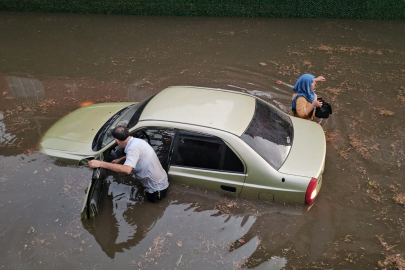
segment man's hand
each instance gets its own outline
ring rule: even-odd
[[[92,160],[88,162],[89,167],[93,169],[98,168],[102,168],[114,171],[120,173],[130,174],[131,173],[133,168],[130,166],[123,165],[119,164],[114,164],[102,161],[96,160]]]
[[[101,161],[97,160],[91,160],[88,162],[88,166],[93,169],[98,168],[100,167]]]
[[[318,76],[318,77],[313,80],[317,82],[323,82],[327,80],[322,76]]]

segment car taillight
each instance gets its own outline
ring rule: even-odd
[[[306,194],[305,197],[305,204],[309,204],[313,203],[313,202],[317,196],[317,189],[316,191],[317,184],[317,180],[316,178],[312,178],[307,188]]]

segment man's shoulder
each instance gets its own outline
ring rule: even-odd
[[[139,144],[139,141],[140,139],[133,137],[129,140],[127,147],[126,145],[126,151],[130,151],[129,150],[137,148]]]
[[[134,137],[132,137],[132,141],[135,143],[139,143],[140,142],[144,140]]]
[[[133,139],[130,144],[129,149],[140,148],[149,146],[149,144],[143,140],[138,138],[133,137]]]

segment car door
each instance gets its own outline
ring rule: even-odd
[[[149,127],[147,128],[143,128],[136,131],[133,135],[134,137],[142,139],[146,141],[154,150],[162,166],[166,172],[168,171],[169,159],[169,152],[172,145],[173,139],[176,130],[167,128],[159,127]]]
[[[200,133],[178,130],[176,133],[171,152],[170,165],[168,173],[170,181],[189,185],[193,185],[215,190],[222,191],[237,195],[241,192],[245,180],[246,174],[245,166],[243,162],[223,140],[217,137]]]
[[[99,204],[105,181],[106,177],[106,169],[101,168],[97,168],[93,170],[93,171],[91,180],[87,189],[86,194],[81,213],[81,220],[87,219],[94,216],[98,214],[99,210]],[[104,155],[100,154],[94,158],[97,160],[104,160],[103,156]],[[85,161],[83,159],[82,164],[83,166]]]
[[[149,128],[144,128],[135,132],[132,136],[143,139],[149,143],[155,151],[163,167],[167,172],[170,148],[171,147],[175,132],[173,129],[154,127]],[[98,168],[93,170],[92,177],[87,190],[81,213],[81,219],[87,219],[98,214],[99,210],[99,203],[107,174],[106,169]],[[106,151],[106,158],[101,154],[94,158],[98,160],[105,160],[109,162],[124,155],[123,150],[117,146],[113,146],[111,150]],[[86,165],[90,159],[84,159],[80,161],[80,165]]]

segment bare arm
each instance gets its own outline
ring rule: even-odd
[[[323,103],[322,102],[322,101],[317,100],[313,100],[315,101],[309,106],[305,108],[306,113],[308,114],[316,107],[321,107]]]
[[[305,111],[306,115],[309,115],[310,112],[313,111],[313,110],[315,106],[314,107],[314,103],[313,103],[307,107],[305,107]]]
[[[123,157],[116,159],[112,161],[110,162],[114,164],[119,164],[126,159],[126,156],[123,156]]]
[[[116,172],[121,173],[130,174],[133,168],[130,166],[118,164],[114,164],[102,161],[96,160],[90,160],[88,164],[90,168],[103,168]]]
[[[296,102],[296,112],[298,117],[306,119],[307,118],[308,118],[310,113],[312,112],[315,107],[320,107],[322,106],[322,102],[315,99],[313,103],[311,104],[303,97],[299,97]]]
[[[317,96],[315,96],[315,100],[310,104],[308,106],[308,102],[305,100],[306,99],[301,97],[297,99],[296,104],[296,109],[298,117],[303,118],[307,118],[310,113],[317,107],[321,107],[323,103],[322,102],[322,101],[317,100]],[[322,76],[318,76],[317,78],[314,78],[314,81],[317,82],[322,82],[327,80]]]
[[[323,76],[319,76],[316,78],[314,78],[314,81],[319,82],[327,81],[326,80]]]

